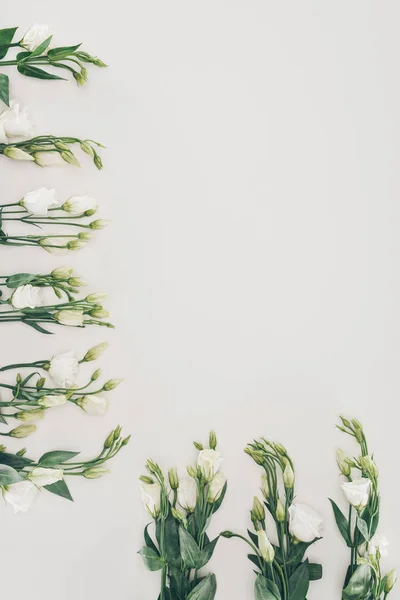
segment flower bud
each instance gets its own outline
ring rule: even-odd
[[[27,448],[21,448],[20,450],[16,452],[16,456],[17,456],[21,457],[25,455],[27,451]]]
[[[78,238],[81,240],[88,241],[92,239],[93,239],[93,234],[89,232],[85,231],[84,232],[80,232],[78,235]]]
[[[109,391],[113,390],[119,385],[123,382],[123,379],[112,379],[110,380],[104,384],[103,389],[105,391]]]
[[[88,295],[86,298],[86,302],[90,303],[91,304],[95,304],[100,300],[107,298],[107,294],[105,293],[95,293]]]
[[[264,472],[261,477],[261,491],[265,499],[268,501],[269,497],[269,485],[267,476]]]
[[[278,443],[273,443],[273,446],[276,451],[279,454],[283,456],[287,456],[287,451],[285,447],[282,444]]]
[[[119,425],[115,428],[114,433],[114,441],[117,441],[120,437],[121,431],[122,429],[120,425]]]
[[[229,531],[224,531],[220,533],[220,536],[228,539],[233,538],[235,534],[233,532]]]
[[[197,474],[197,472],[195,468],[191,466],[188,466],[187,468],[187,472],[190,478],[196,478]]]
[[[97,153],[94,157],[94,163],[96,167],[100,170],[102,170],[103,166],[102,161],[99,155]]]
[[[252,511],[256,519],[257,520],[261,522],[265,521],[265,510],[263,504],[259,501],[258,497],[255,496],[254,498]]]
[[[187,520],[184,514],[180,511],[172,507],[171,510],[173,517],[186,528],[187,528],[188,525]]]
[[[11,146],[9,146],[4,149],[4,155],[11,159],[15,160],[30,161],[35,161],[34,157],[30,154],[24,151],[19,148]]]
[[[72,250],[70,251],[79,250],[84,248],[88,245],[87,244],[85,240],[76,239],[69,241],[66,245],[67,249]]]
[[[154,479],[151,478],[151,477],[144,475],[143,475],[139,477],[139,480],[143,482],[144,483],[151,485],[155,483]]]
[[[129,442],[130,441],[131,435],[128,436],[122,440],[121,444],[121,448],[122,447],[126,446]]]
[[[16,419],[26,422],[32,422],[37,421],[43,418],[44,416],[44,410],[40,409],[33,409],[35,410],[24,411],[18,412],[15,416]]]
[[[214,431],[211,431],[209,435],[209,445],[210,449],[215,450],[217,446],[217,440],[216,435]]]
[[[84,362],[90,362],[98,359],[104,351],[108,346],[108,342],[104,342],[88,350],[83,359]]]
[[[109,223],[109,221],[102,219],[97,219],[89,224],[90,229],[96,230],[100,230],[106,227]]]
[[[46,408],[50,408],[62,405],[66,403],[67,402],[67,398],[66,396],[61,394],[56,394],[58,395],[47,395],[40,398],[38,402],[39,405]]]
[[[4,445],[0,445],[0,451],[1,453],[5,452],[6,448],[6,446]]]
[[[336,458],[337,464],[341,473],[345,476],[347,477],[350,475],[351,471],[351,467],[347,459],[343,450],[339,449],[338,449],[336,454]]]
[[[80,167],[80,163],[79,162],[73,153],[69,150],[67,151],[62,151],[61,154],[61,158],[67,163],[75,166]]]
[[[96,369],[91,376],[91,381],[96,381],[99,377],[101,373],[101,369]]]
[[[89,310],[89,315],[94,318],[100,319],[109,318],[110,314],[109,311],[103,309],[97,308],[90,311]]]
[[[194,447],[198,450],[201,451],[203,450],[203,445],[197,442],[193,442]]]
[[[85,79],[79,72],[75,71],[74,70],[73,75],[74,79],[76,80],[77,84],[82,86],[84,85],[86,80]]]
[[[105,441],[104,444],[104,448],[108,449],[111,448],[114,442],[114,429],[108,436]]]
[[[68,280],[68,284],[74,287],[78,287],[86,286],[87,284],[87,282],[81,278],[77,277],[70,277]]]
[[[72,274],[74,269],[61,267],[56,269],[51,272],[51,277],[54,279],[59,280],[68,279]]]
[[[100,478],[109,473],[110,471],[107,469],[97,467],[93,467],[88,469],[83,472],[84,477],[88,479],[95,479]]]
[[[171,489],[174,490],[178,489],[179,485],[179,481],[177,473],[177,471],[175,468],[171,468],[168,473],[168,476]]]
[[[82,141],[81,143],[81,147],[82,151],[92,157],[94,156],[94,152],[92,146],[86,141]]]
[[[258,465],[262,465],[264,461],[262,452],[256,451],[248,447],[244,448],[244,452],[248,454]]]
[[[385,584],[385,593],[388,594],[393,588],[396,583],[397,579],[397,577],[395,569],[392,569],[387,575],[387,576]]]
[[[278,522],[284,522],[285,520],[285,509],[280,499],[278,499],[276,509],[276,518]]]
[[[288,461],[287,460],[286,465],[283,474],[283,480],[285,488],[290,489],[294,487],[295,476],[290,462]]]
[[[374,478],[378,477],[378,469],[375,463],[371,457],[369,456],[360,456],[359,458],[359,462],[363,470],[369,473]]]
[[[8,435],[11,437],[20,439],[24,438],[28,436],[35,431],[36,431],[36,426],[34,425],[22,425],[10,431]]]
[[[267,536],[266,531],[262,530],[257,531],[259,552],[262,558],[268,563],[272,563],[274,560],[275,552],[273,547]]]
[[[38,390],[42,389],[46,382],[46,378],[42,377],[37,381],[36,386],[37,390]]]

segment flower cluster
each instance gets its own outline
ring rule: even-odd
[[[83,299],[76,300],[75,296],[79,291],[80,287],[86,285],[84,281],[74,275],[72,269],[64,268],[54,269],[50,274],[35,274],[21,273],[9,276],[0,276],[0,324],[8,322],[19,322],[29,326],[42,333],[51,333],[42,325],[55,323],[64,326],[83,327],[87,325],[99,325],[113,328],[113,325],[102,320],[109,317],[108,313],[99,302],[106,294],[90,294]],[[5,289],[9,296],[7,299],[1,299],[3,295],[1,288]]]
[[[3,395],[0,401],[0,423],[7,424],[9,419],[18,419],[22,424],[6,433],[0,433],[0,435],[16,438],[25,438],[36,430],[35,423],[43,418],[47,410],[64,405],[68,402],[77,406],[89,415],[97,416],[102,415],[107,411],[108,401],[104,394],[113,390],[121,383],[122,379],[111,379],[100,385],[96,384],[95,389],[90,389],[100,377],[100,369],[95,370],[85,384],[79,387],[75,384],[80,371],[80,365],[95,360],[107,346],[106,342],[88,350],[83,358],[79,360],[73,350],[58,354],[49,360],[40,360],[30,363],[20,363],[16,365],[6,365],[0,369],[0,373],[16,370],[24,369],[24,375],[19,371],[13,383],[0,381],[0,389],[10,397],[6,400]],[[49,374],[49,382],[44,375]]]
[[[378,469],[372,455],[368,452],[368,445],[362,425],[358,420],[341,417],[341,424],[337,426],[341,431],[354,438],[360,448],[360,455],[348,458],[342,450],[337,451],[337,463],[341,474],[345,479],[342,483],[342,489],[349,504],[349,514],[348,519],[334,501],[330,500],[338,528],[350,551],[350,562],[344,582],[343,598],[350,600],[358,598],[370,598],[374,600],[379,600],[386,597],[394,587],[396,580],[396,574],[394,570],[383,576],[381,570],[380,559],[388,553],[386,549],[388,544],[385,538],[377,538],[376,534],[379,522],[380,497],[378,483]]]
[[[96,219],[88,222],[88,218],[93,216],[96,212],[98,207],[97,202],[93,197],[87,195],[79,196],[74,196],[63,202],[58,199],[56,190],[42,187],[26,194],[19,202],[0,205],[0,245],[40,247],[52,253],[62,254],[72,250],[82,249],[92,237],[92,232],[104,228],[108,223],[102,219]],[[77,233],[66,233],[64,229],[62,233],[26,235],[17,234],[9,235],[4,232],[5,225],[16,222],[25,225],[42,228],[52,226],[62,229],[67,226],[69,229],[82,230]]]
[[[285,600],[294,598],[304,600],[307,595],[310,581],[320,579],[322,575],[322,566],[303,559],[308,548],[321,537],[323,522],[319,514],[312,507],[294,501],[295,472],[293,462],[286,450],[281,444],[268,441],[263,438],[248,445],[245,450],[264,471],[261,481],[261,489],[264,499],[263,503],[255,496],[250,515],[255,533],[249,531],[249,538],[226,530],[221,535],[227,538],[237,537],[246,542],[254,552],[247,557],[256,566],[255,599],[266,599]],[[271,534],[267,531],[266,508],[276,528],[277,545],[271,542]],[[279,490],[283,487],[283,495]]]
[[[16,67],[19,73],[25,76],[47,80],[60,80],[65,78],[44,69],[50,67],[61,69],[65,72],[71,74],[79,85],[84,85],[88,77],[88,73],[85,64],[92,64],[98,67],[106,67],[107,65],[97,57],[93,56],[86,52],[81,50],[81,44],[59,47],[53,45],[53,33],[47,24],[34,24],[19,41],[14,41],[18,27],[0,29],[0,67]],[[0,99],[8,105],[9,93],[9,80],[6,75],[0,74]],[[15,57],[6,61],[4,59],[11,48],[18,48],[19,50]]]
[[[71,476],[82,476],[88,479],[93,479],[101,477],[109,472],[104,466],[106,462],[115,456],[129,441],[129,437],[121,438],[121,427],[117,426],[107,437],[99,454],[91,460],[83,461],[72,461],[80,452],[58,450],[45,453],[36,461],[27,457],[25,448],[14,454],[7,452],[4,446],[0,446],[0,488],[5,501],[13,507],[15,512],[26,512],[32,503],[38,491],[42,489],[72,501],[72,497],[65,479]]]
[[[142,498],[147,511],[154,520],[157,544],[151,538],[147,526],[144,532],[145,546],[139,551],[147,567],[153,571],[161,570],[161,583],[160,600],[169,600],[172,596],[183,600],[196,599],[213,600],[216,592],[216,579],[214,574],[200,575],[199,571],[209,562],[220,536],[210,541],[206,532],[213,515],[221,505],[227,488],[226,480],[220,471],[221,455],[216,449],[217,445],[216,435],[212,431],[209,438],[209,448],[205,448],[200,444],[195,442],[195,447],[199,450],[196,465],[188,467],[186,476],[179,477],[176,469],[171,469],[168,474],[168,484],[159,466],[151,460],[147,461],[146,467],[148,474],[141,477],[141,488]]]

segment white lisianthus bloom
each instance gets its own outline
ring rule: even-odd
[[[81,215],[87,211],[91,211],[95,212],[98,206],[96,199],[88,195],[83,196],[74,196],[68,199],[62,206],[62,208],[64,211],[73,215]]]
[[[30,285],[32,284],[28,284],[19,287],[15,290],[11,298],[11,303],[14,308],[18,310],[26,308],[30,308],[33,309],[39,306],[43,305],[41,294],[41,288]]]
[[[21,108],[18,102],[11,101],[10,108],[3,111],[0,115],[0,120],[4,129],[4,131],[9,141],[13,141],[14,138],[29,138],[32,136],[34,128],[32,123],[29,118],[28,113],[26,108]]]
[[[201,472],[204,478],[208,481],[210,481],[214,478],[218,471],[222,462],[222,459],[220,453],[214,450],[210,449],[205,449],[200,452],[197,461],[197,465]]]
[[[29,213],[35,216],[47,216],[49,208],[53,208],[59,206],[59,203],[56,199],[56,190],[42,187],[26,194],[20,202],[20,205],[24,207]]]
[[[379,537],[374,537],[371,541],[370,545],[369,546],[368,553],[375,556],[378,550],[379,550],[380,556],[385,558],[388,554],[388,549],[389,543],[386,537],[382,536]]]
[[[37,164],[42,167],[59,166],[65,166],[67,163],[63,159],[58,151],[45,151],[43,152],[36,152],[34,155],[34,159]]]
[[[140,487],[141,491],[141,497],[144,505],[147,511],[153,518],[157,518],[159,514],[160,510],[160,501],[161,489],[159,484],[157,482],[153,483],[142,483]]]
[[[5,156],[13,160],[28,161],[34,161],[35,159],[32,155],[25,151],[21,149],[14,146],[10,146],[5,148],[4,152],[3,152]]]
[[[265,531],[262,530],[257,531],[258,541],[258,546],[261,557],[268,563],[272,563],[274,559],[275,553],[274,549]]]
[[[39,405],[46,408],[50,408],[62,405],[66,403],[67,399],[65,395],[48,395],[41,397],[38,402]]]
[[[83,326],[83,311],[78,309],[67,309],[56,312],[54,315],[56,320],[62,325],[76,327]]]
[[[372,487],[371,481],[367,478],[360,478],[354,480],[350,482],[342,482],[342,488],[348,502],[355,508],[359,511],[363,509],[367,506],[369,500]]]
[[[41,467],[36,467],[30,472],[28,476],[29,480],[33,483],[38,487],[42,487],[53,484],[63,479],[63,472],[61,469],[57,469]]]
[[[47,24],[34,24],[26,33],[21,41],[21,45],[27,50],[31,52],[37,48],[41,44],[51,36],[53,32]]]
[[[198,491],[196,481],[190,477],[183,477],[179,479],[178,496],[178,501],[181,507],[191,514],[194,510],[196,505],[197,499],[197,493]]]
[[[100,416],[104,415],[108,407],[108,400],[101,396],[92,394],[90,395],[84,396],[77,401],[77,404],[88,414],[92,416]]]
[[[323,520],[317,511],[307,505],[301,504],[292,504],[289,508],[289,530],[292,536],[299,541],[308,543],[321,536],[323,525]]]
[[[29,480],[25,480],[8,485],[2,488],[4,500],[14,508],[14,513],[27,512],[33,501],[38,491],[37,487]]]
[[[74,385],[78,375],[79,375],[79,362],[73,350],[55,355],[50,361],[49,374],[53,382],[59,387],[65,389],[69,389]]]
[[[215,503],[220,497],[225,484],[226,480],[225,476],[219,471],[214,477],[212,481],[210,482],[208,492],[208,502]]]

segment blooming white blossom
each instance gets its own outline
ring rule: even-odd
[[[56,207],[60,205],[56,198],[56,190],[42,187],[26,194],[23,198],[20,203],[29,213],[35,216],[41,216],[43,217],[48,215],[48,209]]]
[[[20,104],[12,100],[9,107],[2,111],[0,115],[1,131],[2,136],[6,136],[9,143],[17,139],[24,138],[26,139],[32,136],[34,128],[32,123],[29,118],[28,113],[26,108],[21,108]]]
[[[70,388],[74,385],[79,373],[79,362],[73,350],[67,352],[58,354],[53,357],[50,362],[49,373],[51,378],[56,385],[61,388]]]
[[[91,211],[95,212],[98,206],[96,199],[88,195],[83,196],[74,196],[68,199],[62,206],[62,208],[64,211],[73,215],[81,215],[87,211]]]
[[[179,479],[178,496],[178,501],[181,507],[185,509],[188,512],[192,513],[195,508],[197,500],[197,493],[198,491],[196,482],[193,478],[189,477],[184,477]]]
[[[14,513],[22,512],[26,513],[33,501],[38,491],[37,487],[29,480],[24,480],[3,487],[3,496],[6,502],[10,504],[14,509]]]
[[[29,473],[28,477],[30,481],[34,483],[38,487],[42,487],[53,484],[63,479],[63,472],[61,469],[57,469],[41,467],[36,467]]]
[[[52,35],[52,31],[48,24],[34,24],[26,33],[23,38],[21,45],[27,50],[31,52],[35,50],[35,49]]]
[[[367,478],[361,478],[348,482],[342,482],[342,488],[347,499],[350,504],[359,511],[363,509],[367,506],[369,500],[372,487],[371,481]]]
[[[197,465],[201,472],[204,478],[208,481],[210,481],[214,478],[218,471],[222,462],[222,459],[220,453],[214,450],[210,449],[205,449],[200,451],[197,461]]]
[[[88,414],[92,416],[100,416],[104,415],[108,407],[108,400],[101,396],[92,394],[81,397],[76,403]]]
[[[148,513],[154,518],[158,517],[160,510],[160,499],[161,489],[159,484],[156,482],[154,483],[142,483],[140,487],[141,491],[141,497],[144,505]]]
[[[39,306],[43,305],[41,294],[41,288],[27,284],[16,288],[11,298],[11,303],[14,308],[18,310],[26,308],[30,308],[33,309]]]
[[[208,502],[215,503],[220,497],[225,484],[226,480],[225,476],[220,472],[218,472],[211,481],[209,485],[208,494]]]
[[[302,542],[311,542],[322,534],[323,522],[322,518],[317,511],[305,504],[292,504],[289,508],[288,512],[289,514],[289,531],[294,538]]]
[[[369,547],[368,553],[372,555],[376,555],[378,549],[381,557],[386,557],[388,553],[388,549],[389,543],[386,537],[382,536],[379,537],[375,536],[371,541]]]

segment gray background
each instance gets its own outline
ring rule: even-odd
[[[227,527],[243,531],[249,523],[247,513],[259,484],[259,470],[241,450],[254,436],[264,435],[286,444],[296,461],[298,498],[320,510],[326,521],[325,536],[311,554],[325,563],[325,580],[313,585],[308,599],[337,599],[348,553],[336,531],[326,496],[342,500],[334,458],[335,448],[347,441],[333,428],[340,411],[363,420],[382,473],[382,530],[392,541],[387,566],[396,565],[400,524],[397,513],[398,465],[394,449],[398,434],[399,287],[397,274],[399,205],[398,173],[399,139],[399,2],[343,1],[202,0],[83,2],[3,0],[1,25],[28,28],[34,21],[51,23],[60,45],[83,41],[85,48],[105,59],[113,67],[106,71],[91,69],[88,87],[29,80],[11,70],[13,95],[29,107],[39,132],[98,138],[109,146],[103,153],[105,170],[99,174],[86,159],[83,168],[45,170],[0,159],[1,201],[8,202],[41,185],[57,187],[63,196],[93,192],[101,204],[101,215],[114,221],[86,250],[59,260],[41,251],[1,250],[1,272],[46,271],[59,265],[70,265],[91,282],[90,290],[107,290],[116,330],[64,330],[50,339],[12,324],[1,328],[0,363],[39,359],[73,346],[79,353],[106,338],[113,346],[101,361],[105,377],[125,376],[125,384],[113,393],[109,415],[96,420],[69,408],[51,413],[27,442],[31,455],[53,448],[80,449],[88,456],[97,451],[109,430],[119,422],[133,435],[132,443],[114,462],[110,477],[97,481],[72,481],[73,504],[43,493],[29,514],[16,516],[1,506],[2,595],[35,600],[156,599],[160,577],[145,571],[137,552],[147,518],[141,507],[137,478],[148,455],[168,466],[184,466],[195,457],[192,440],[205,440],[210,427],[217,431],[230,487],[224,507],[212,523],[212,535]],[[252,568],[239,541],[221,541],[209,566],[218,574],[218,600],[252,598]]]

